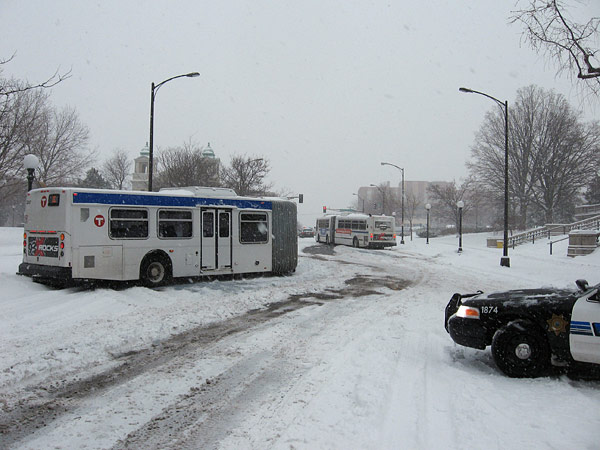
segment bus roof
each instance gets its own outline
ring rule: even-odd
[[[235,207],[243,209],[265,209],[270,210],[274,201],[255,197],[238,197],[233,190],[217,188],[193,192],[185,188],[179,189],[167,189],[156,192],[101,189],[66,187],[47,187],[30,191],[27,195],[36,195],[60,192],[71,198],[74,204],[97,204],[131,206],[193,207],[202,206],[214,206]],[[213,195],[201,195],[209,192]]]

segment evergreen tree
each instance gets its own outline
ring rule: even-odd
[[[79,180],[78,187],[92,188],[103,189],[107,189],[111,187],[109,182],[105,180],[98,170],[93,167],[86,172],[86,176],[83,180]]]

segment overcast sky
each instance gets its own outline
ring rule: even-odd
[[[160,88],[155,101],[155,149],[181,145],[190,139],[202,145],[209,144],[225,165],[235,153],[268,158],[272,168],[269,180],[278,188],[305,195],[305,203],[299,207],[300,221],[310,225],[323,207],[344,208],[356,199],[352,195],[361,186],[389,181],[398,186],[401,171],[380,164],[383,160],[405,168],[406,180],[448,181],[464,179],[472,141],[486,111],[498,106],[484,97],[458,93],[461,85],[513,102],[518,88],[534,84],[563,93],[578,110],[589,106],[582,104],[573,80],[555,77],[555,67],[522,42],[520,25],[508,23],[514,0],[347,1],[308,0],[296,1],[136,1],[112,0],[90,1],[0,0],[0,58],[6,59],[16,52],[14,60],[4,66],[4,75],[37,83],[58,71],[71,71],[72,77],[52,89],[52,102],[58,107],[72,105],[91,132],[91,147],[97,150],[99,164],[117,148],[124,148],[133,159],[149,139],[150,86],[173,76],[198,70],[200,77],[176,79]],[[584,16],[600,15],[600,1],[592,6],[578,7]],[[587,118],[594,118],[595,111],[583,110]]]

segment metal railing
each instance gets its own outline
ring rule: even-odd
[[[600,229],[600,215],[569,224],[561,225],[553,227],[544,226],[513,235],[508,240],[508,245],[513,248],[518,245],[529,242],[535,243],[535,239],[541,237],[547,237],[549,240],[552,235],[561,235],[568,234],[571,230],[592,229]]]
[[[566,236],[556,240],[548,242],[550,253],[551,256],[553,253],[553,244],[559,242],[563,241],[564,240],[569,239],[569,236]]]

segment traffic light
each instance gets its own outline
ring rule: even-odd
[[[326,213],[327,211],[327,207],[325,206],[323,206],[323,213]]]

